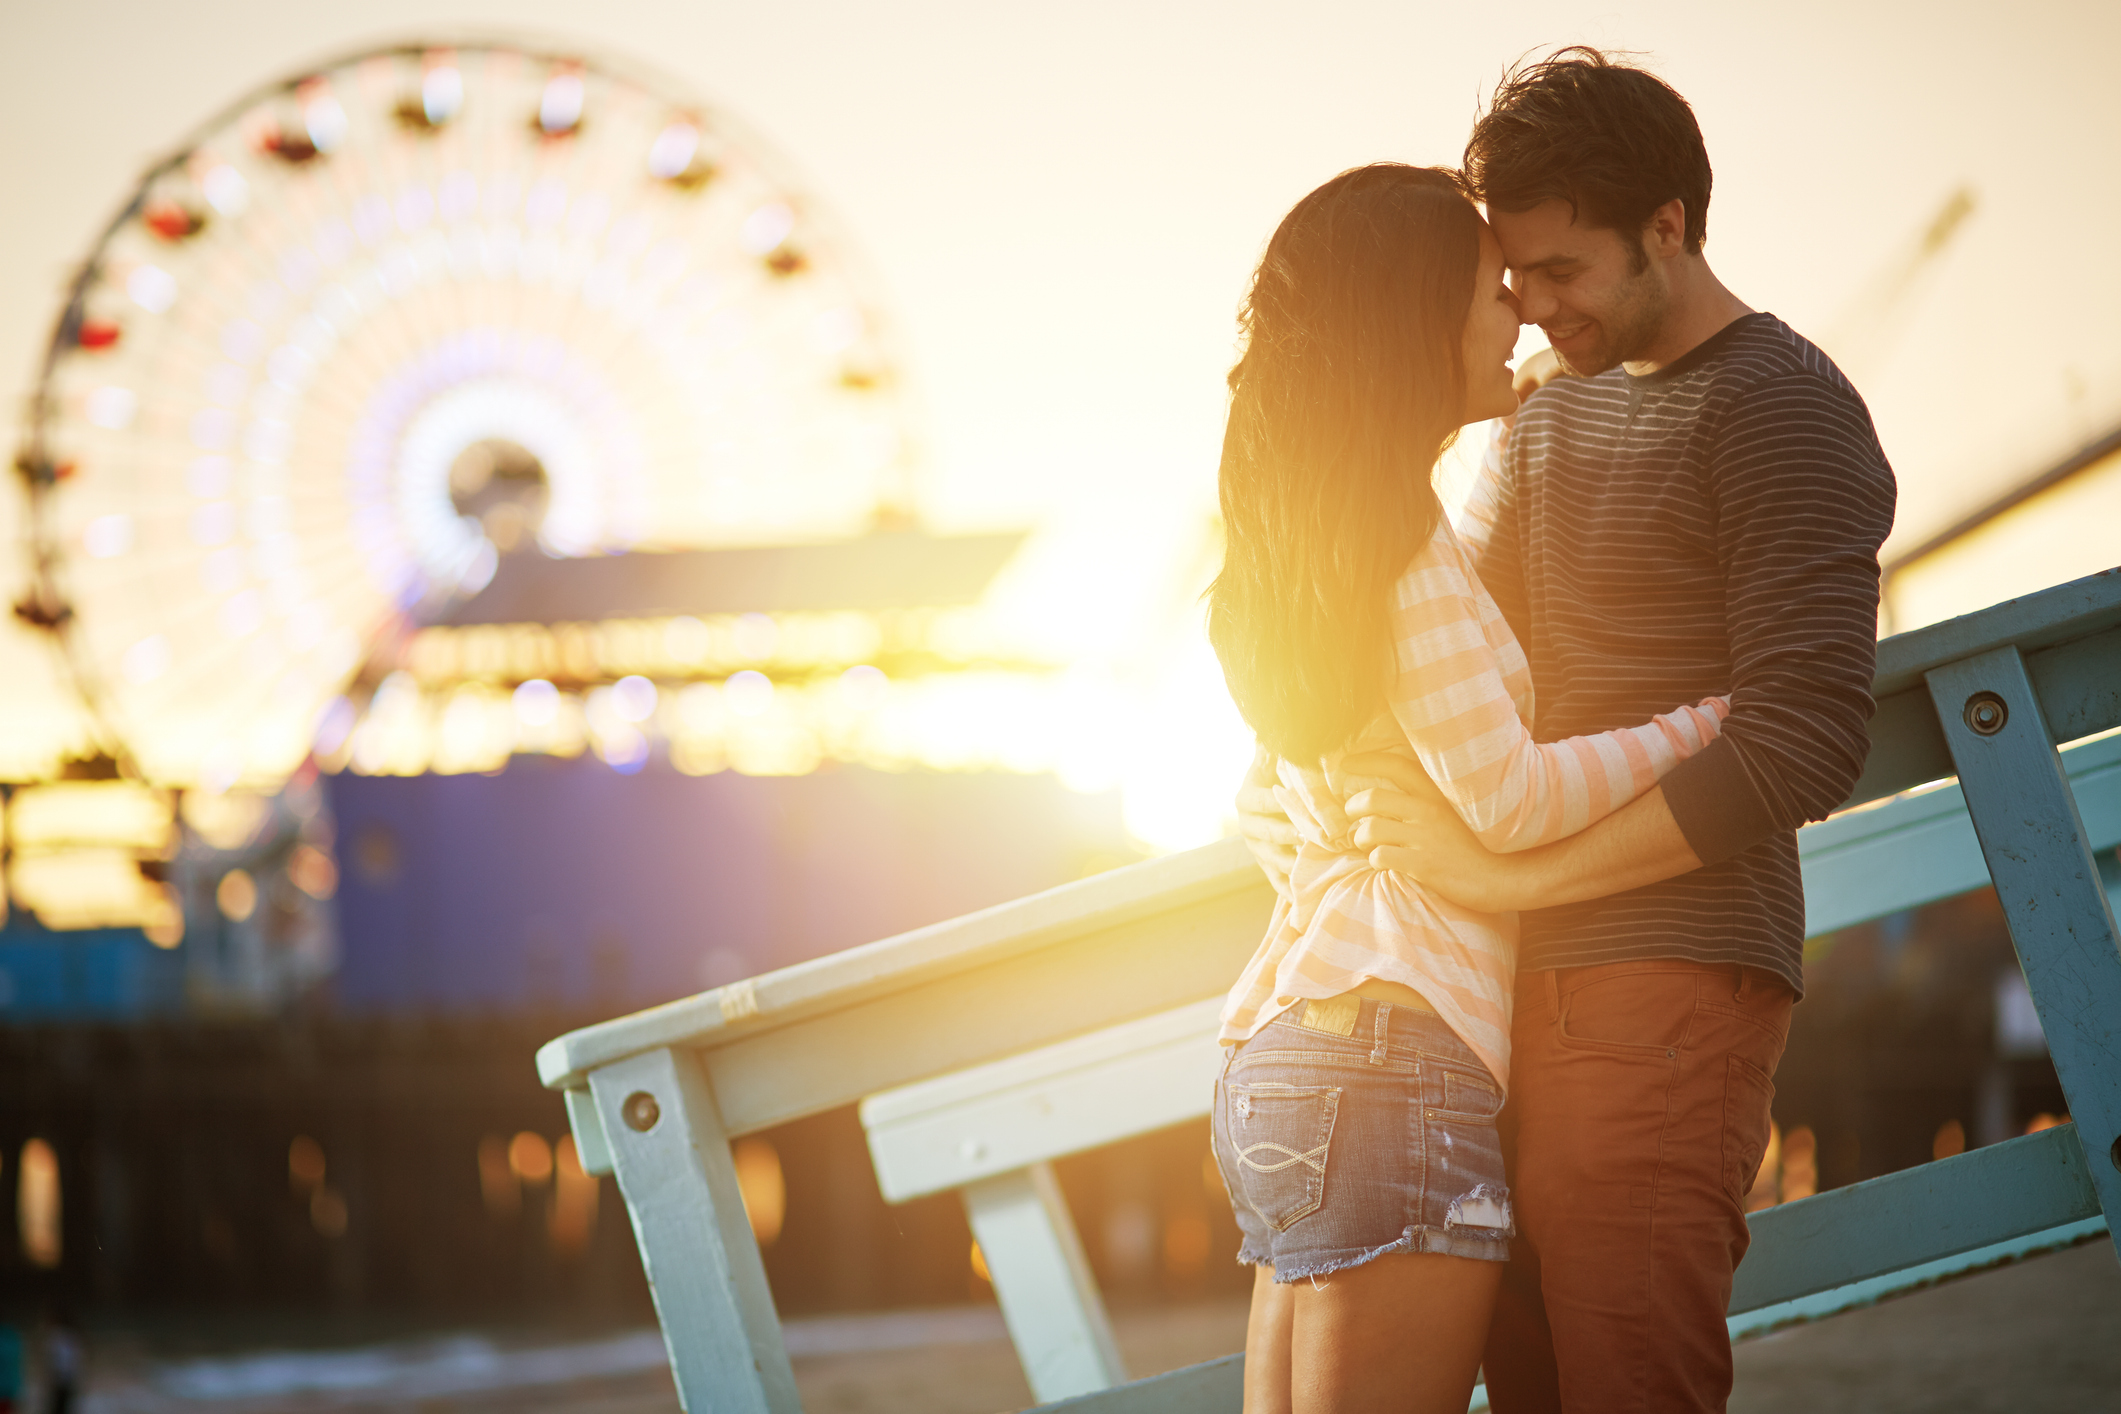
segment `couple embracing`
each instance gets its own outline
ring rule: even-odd
[[[1724,1312],[1748,1235],[1742,1204],[1768,1142],[1771,1083],[1802,981],[1803,904],[1794,831],[1845,799],[1866,755],[1881,542],[1891,526],[1895,484],[1859,394],[1815,346],[1722,286],[1701,254],[1712,172],[1691,108],[1651,73],[1575,48],[1508,74],[1470,138],[1463,174],[1381,163],[1342,174],[1301,201],[1272,236],[1247,300],[1220,474],[1228,556],[1210,595],[1210,633],[1232,693],[1263,748],[1239,804],[1245,832],[1282,896],[1266,937],[1228,996],[1214,1147],[1256,1277],[1244,1368],[1246,1410],[1463,1410],[1481,1367],[1496,1411],[1722,1410],[1732,1381]],[[1502,420],[1460,527],[1445,519],[1431,481],[1440,455],[1464,425]],[[1542,325],[1559,366],[1511,373],[1520,323]]]

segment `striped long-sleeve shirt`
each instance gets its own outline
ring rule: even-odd
[[[1771,969],[1801,992],[1804,906],[1794,830],[1835,810],[1853,786],[1867,754],[1878,593],[1877,549],[1892,525],[1896,484],[1861,397],[1829,359],[1777,317],[1749,314],[1656,374],[1557,379],[1526,401],[1504,456],[1477,484],[1465,529],[1480,577],[1527,648],[1538,693],[1537,738],[1552,741],[1636,721],[1672,702],[1727,692],[1733,708],[1718,741],[1663,782],[1665,800],[1704,868],[1642,889],[1522,915],[1522,967],[1537,969],[1664,957]]]
[[[1533,689],[1525,655],[1446,521],[1393,587],[1389,616],[1393,654],[1388,708],[1345,752],[1390,751],[1418,761],[1467,824],[1492,850],[1522,850],[1574,833],[1633,799],[1714,738],[1728,704],[1720,698],[1667,712],[1639,725],[1542,745],[1532,739]],[[1278,906],[1262,943],[1234,986],[1223,1009],[1223,1040],[1244,1040],[1297,998],[1330,998],[1372,979],[1405,985],[1418,992],[1506,1086],[1516,947],[1515,918],[1461,908],[1403,875],[1371,868],[1341,807],[1344,794],[1367,783],[1340,775],[1337,756],[1321,770],[1281,763],[1279,794],[1301,836],[1288,896]]]

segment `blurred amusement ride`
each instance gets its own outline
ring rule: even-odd
[[[338,875],[323,776],[398,777],[500,772],[513,757],[594,758],[612,771],[798,777],[824,766],[1034,776],[1110,801],[1124,699],[1108,662],[1068,661],[988,592],[1026,534],[931,534],[918,514],[916,401],[881,298],[848,240],[757,137],[649,77],[563,55],[468,43],[364,53],[255,93],[208,123],[144,176],[83,263],[49,346],[18,465],[31,497],[32,579],[15,612],[51,635],[86,711],[81,754],[14,794],[4,844],[13,904],[53,929],[136,928],[160,948],[184,951],[192,1002],[255,1010],[301,996],[339,966],[326,900]],[[1213,836],[1190,819],[1158,832],[1151,778],[1134,782],[1128,832],[1103,820],[1077,851],[1088,864]],[[144,954],[103,967],[105,993],[173,998],[174,968]],[[56,971],[21,963],[11,984],[21,1006],[79,1009]],[[357,845],[370,878],[393,874],[408,846],[381,824]]]

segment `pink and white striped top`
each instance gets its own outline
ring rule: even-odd
[[[1277,793],[1301,836],[1288,896],[1277,907],[1264,940],[1227,996],[1221,1036],[1227,1044],[1247,1039],[1296,999],[1334,997],[1374,978],[1416,990],[1507,1086],[1517,918],[1462,908],[1403,875],[1375,869],[1353,843],[1342,801],[1375,781],[1341,774],[1339,760],[1357,752],[1389,751],[1419,762],[1481,842],[1496,852],[1522,850],[1571,835],[1626,804],[1716,737],[1730,704],[1720,696],[1658,716],[1644,725],[1552,743],[1532,741],[1533,690],[1525,655],[1447,520],[1393,587],[1390,614],[1394,659],[1388,709],[1351,746],[1316,770],[1281,762]]]

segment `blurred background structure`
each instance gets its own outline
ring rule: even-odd
[[[1286,205],[1332,172],[1379,156],[1451,164],[1486,83],[1523,50],[1577,39],[1640,52],[1695,102],[1719,173],[1709,252],[1727,283],[1821,341],[1864,390],[1903,487],[1880,628],[1910,629],[2121,561],[2121,274],[2081,251],[2120,220],[2121,97],[2103,75],[2121,20],[2086,3],[1989,10],[1801,5],[1745,22],[1687,7],[1437,14],[1381,6],[1096,8],[1037,18],[956,3],[721,12],[654,0],[318,9],[229,0],[181,12],[120,1],[10,12],[0,33],[28,62],[0,94],[14,207],[0,245],[0,374],[15,391],[18,486],[0,498],[0,909],[0,1303],[89,1312],[302,1310],[449,1323],[537,1313],[641,1321],[647,1296],[613,1190],[583,1173],[529,1054],[557,1031],[1215,838],[1249,745],[1198,630],[1197,597],[1215,568],[1214,472],[1236,297]],[[2061,1104],[1992,896],[1974,895],[1814,942],[1758,1203],[1790,1198],[2053,1122]],[[748,1140],[747,1195],[783,1307],[799,1314],[986,1300],[962,1215],[950,1201],[883,1206],[850,1113]],[[1119,1305],[1239,1296],[1228,1213],[1191,1126],[1070,1161],[1061,1176],[1107,1293]]]

